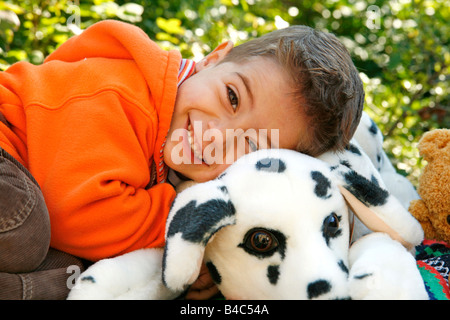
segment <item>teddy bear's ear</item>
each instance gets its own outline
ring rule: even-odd
[[[184,190],[177,195],[170,212],[166,228],[166,242],[163,259],[163,282],[169,289],[176,290],[184,290],[186,286],[192,284],[198,277],[200,270],[206,245],[217,231],[224,227],[235,223],[235,209],[229,198],[228,193],[226,188],[220,180],[213,180],[208,182],[194,185]]]
[[[439,157],[441,155],[450,155],[450,129],[436,129],[425,133],[419,142],[418,148],[421,155],[424,159],[428,161],[432,161],[435,157]]]

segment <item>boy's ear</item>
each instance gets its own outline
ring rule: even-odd
[[[233,42],[229,41],[228,41],[221,44],[217,47],[210,53],[200,61],[196,63],[195,70],[197,72],[202,70],[209,66],[216,64],[225,58],[226,55],[231,51],[234,46]]]

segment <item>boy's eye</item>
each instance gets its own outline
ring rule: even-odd
[[[228,97],[231,105],[234,110],[235,112],[238,106],[239,101],[237,96],[235,92],[229,87],[227,87],[228,93]]]

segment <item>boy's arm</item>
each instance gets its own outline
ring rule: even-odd
[[[203,262],[198,279],[190,286],[185,296],[185,299],[190,300],[205,300],[210,299],[219,293],[219,289],[213,281],[207,268]]]
[[[158,128],[158,119],[155,114],[139,108],[132,103],[132,97],[124,97],[125,93],[118,94],[115,90],[105,90],[85,99],[79,98],[68,101],[65,105],[57,110],[51,110],[44,108],[28,108],[28,119],[34,119],[28,136],[29,154],[32,173],[40,184],[50,212],[52,229],[52,246],[63,251],[91,260],[96,260],[147,247],[160,247],[164,245],[165,222],[175,194],[173,187],[167,183],[159,184],[147,189],[150,178],[150,171]]]
[[[90,260],[95,260],[120,254],[139,248],[163,246],[165,221],[175,192],[170,184],[160,184],[147,190],[154,153],[167,132],[176,95],[177,78],[181,57],[178,51],[165,52],[147,37],[144,32],[136,27],[115,21],[104,21],[93,26],[64,43],[39,66],[32,66],[26,63],[18,63],[8,69],[3,75],[0,88],[0,105],[4,107],[1,111],[14,130],[22,147],[21,152],[11,153],[24,163],[39,183],[44,194],[51,217],[52,239],[51,245],[56,248]],[[159,153],[155,160],[159,163]]]
[[[92,261],[123,254],[142,248],[157,247],[162,247],[164,243],[165,220],[174,196],[173,188],[168,184],[160,184],[148,190],[135,188],[118,181],[104,182],[105,192],[99,191],[96,196],[108,193],[107,188],[113,195],[86,203],[78,209],[64,214],[58,212],[58,217],[52,216],[52,238],[51,245],[58,249]]]
[[[172,186],[167,183],[158,184],[147,190],[142,181],[148,173],[143,167],[141,172],[142,180],[134,174],[140,167],[130,168],[136,164],[131,158],[128,165],[124,163],[128,157],[118,150],[111,149],[112,154],[107,159],[97,156],[76,162],[77,169],[73,168],[72,163],[66,166],[68,173],[63,179],[49,178],[43,190],[47,200],[51,217],[52,233],[51,246],[74,255],[94,261],[104,258],[114,256],[142,248],[159,247],[164,246],[165,222],[172,202],[175,196],[175,192]],[[60,171],[56,168],[60,173],[64,171],[60,165]]]

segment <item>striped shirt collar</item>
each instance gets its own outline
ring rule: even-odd
[[[187,59],[182,59],[181,64],[180,62],[180,67],[178,75],[178,87],[188,78],[194,73],[195,69],[195,63],[193,60]]]
[[[168,168],[165,164],[163,158],[164,155],[163,152],[166,141],[164,141],[159,152],[159,161],[155,156],[151,168],[151,178],[148,187],[150,187],[156,183],[163,183],[167,181]],[[190,76],[194,73],[195,69],[195,62],[191,60],[187,59],[182,59],[178,75],[178,87]]]

